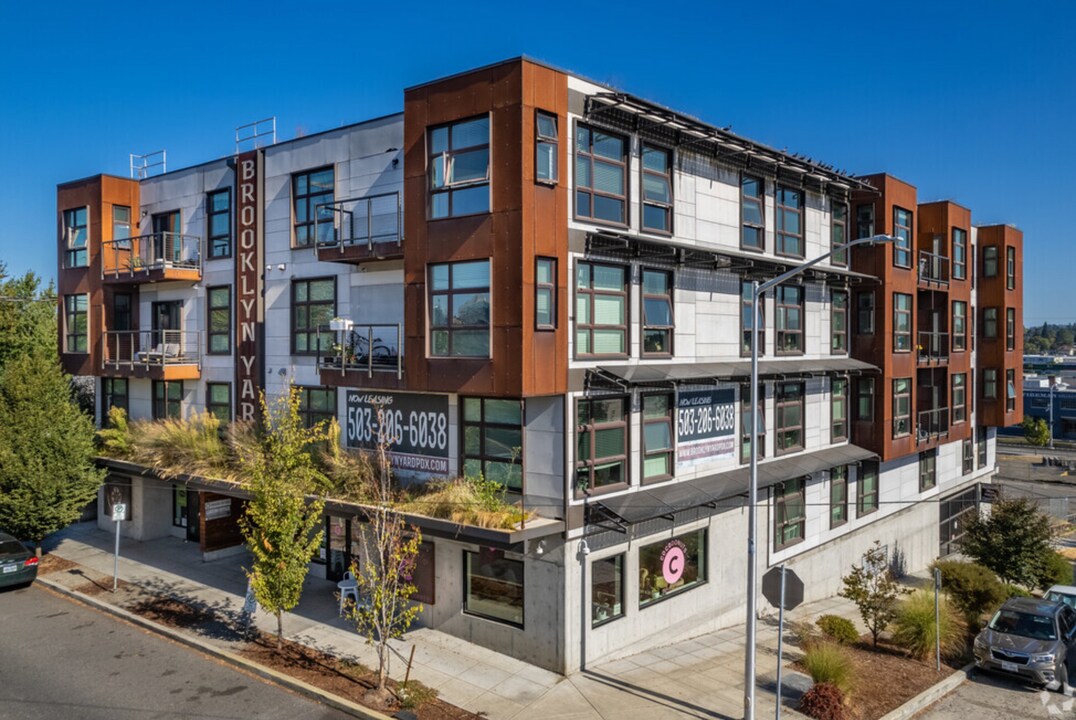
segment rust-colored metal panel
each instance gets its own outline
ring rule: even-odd
[[[976,384],[979,424],[1004,427],[1020,423],[1023,419],[1022,396],[1023,304],[1022,231],[1007,225],[992,225],[978,228],[976,260],[979,264],[976,289],[980,318],[984,307],[998,307],[998,330],[996,338],[982,338],[979,327],[977,378],[981,381]],[[992,400],[983,398],[981,384],[982,370],[986,368],[996,368],[998,372],[998,397]],[[988,278],[981,272],[983,249],[990,246],[998,247],[998,267],[996,277]],[[1015,328],[1013,350],[1007,350],[1006,329],[1006,308],[1015,309]],[[1014,371],[1014,387],[1017,396],[1011,411],[1006,411],[1007,391],[1006,373],[1010,370]],[[1013,249],[1015,270],[1013,288],[1007,288],[1007,251]]]

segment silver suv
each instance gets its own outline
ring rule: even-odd
[[[1076,612],[1066,604],[1033,598],[1012,598],[1004,603],[974,641],[975,664],[981,669],[1008,673],[1053,690],[1069,691],[1069,665],[1076,666]]]

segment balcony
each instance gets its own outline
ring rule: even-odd
[[[916,437],[917,444],[922,444],[948,435],[949,423],[949,407],[942,407],[930,410],[922,411],[917,414]]]
[[[317,366],[321,382],[331,386],[371,386],[381,388],[401,387],[403,376],[403,330],[400,324],[353,324],[346,320],[336,319],[331,328],[320,328],[318,332],[318,344]],[[325,337],[326,333],[332,337],[331,342]],[[324,346],[331,349],[321,351]]]
[[[936,365],[948,363],[950,346],[948,332],[921,331],[918,333],[917,360],[919,365]]]
[[[317,239],[318,260],[358,264],[359,263],[403,257],[402,243],[403,225],[401,197],[399,192],[387,193],[337,201],[316,206],[315,235]]]
[[[170,232],[157,232],[151,234],[102,242],[102,278],[104,282],[124,284],[175,281],[195,283],[202,279],[202,261],[201,238]]]
[[[104,333],[103,369],[116,375],[159,380],[191,380],[200,378],[201,346],[200,333],[177,330],[150,330],[146,331],[108,331]]]
[[[925,251],[920,251],[918,261],[918,278],[919,284],[934,287],[948,286],[950,278],[950,259],[945,256]]]

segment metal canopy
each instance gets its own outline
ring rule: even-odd
[[[723,381],[741,381],[750,378],[750,361],[735,362],[658,364],[603,366],[590,371],[605,380],[621,386],[666,384],[707,383]],[[816,375],[877,372],[878,368],[866,362],[846,357],[828,357],[819,359],[792,359],[759,361],[760,377],[771,378],[811,377]]]

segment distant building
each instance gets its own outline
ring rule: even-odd
[[[1023,397],[1024,415],[1045,420],[1047,424],[1051,422],[1051,404],[1053,439],[1076,440],[1076,366],[1071,374],[1044,377],[1040,376],[1029,376],[1025,378],[1023,386]]]

